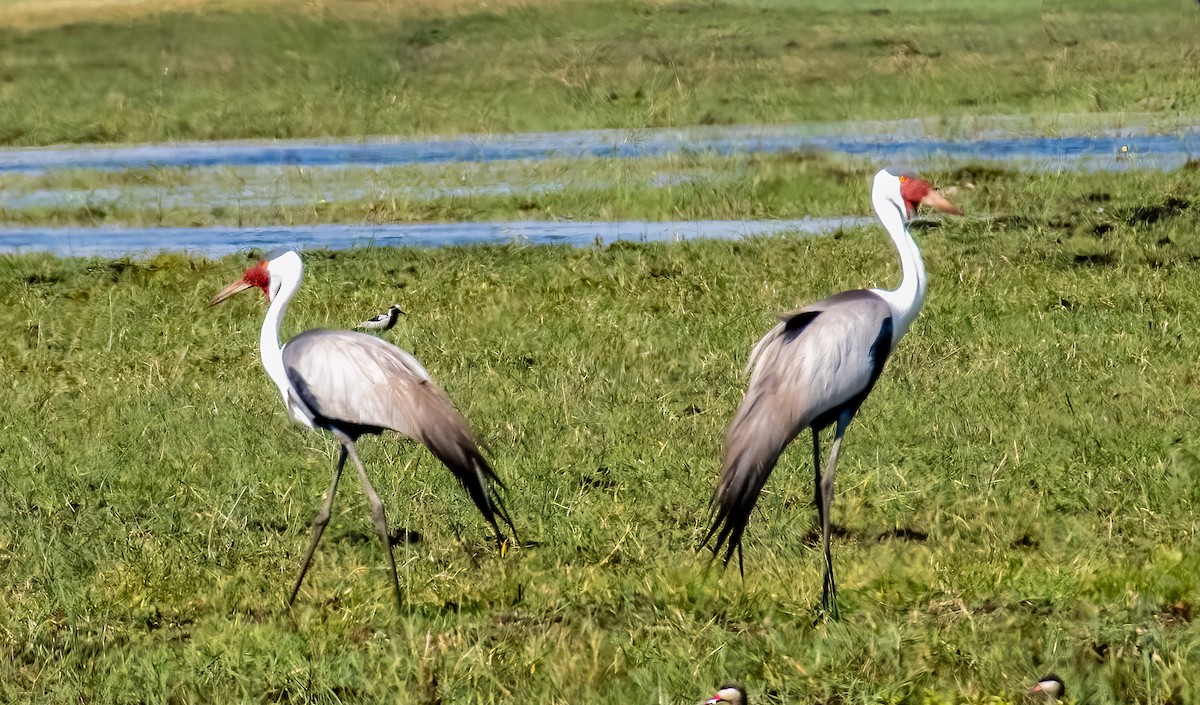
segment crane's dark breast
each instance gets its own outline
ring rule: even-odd
[[[305,379],[295,368],[285,365],[285,371],[292,386],[296,393],[312,415],[314,424],[318,427],[328,430],[336,429],[356,440],[363,435],[372,434],[376,435],[381,434],[384,429],[378,426],[362,424],[347,420],[334,418],[323,413],[320,402]]]
[[[872,374],[870,383],[872,387],[880,375],[892,348],[894,325],[893,318],[889,315],[882,322],[878,336],[872,345],[870,352],[872,367]]]

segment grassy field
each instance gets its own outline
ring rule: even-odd
[[[1192,333],[1200,251],[1192,174],[1059,176],[1032,182],[980,171],[959,199],[974,212],[1013,210],[1020,216],[950,220],[918,232],[931,275],[930,300],[846,439],[834,509],[843,622],[813,625],[821,581],[806,447],[787,453],[752,523],[745,578],[706,569],[692,551],[704,529],[724,428],[745,387],[740,368],[775,312],[845,287],[893,284],[898,266],[882,232],[872,227],[833,237],[576,249],[500,247],[308,253],[308,279],[284,327],[346,326],[398,299],[411,313],[389,337],[418,355],[453,396],[487,444],[509,488],[509,507],[530,546],[498,557],[467,499],[426,451],[390,438],[363,442],[365,459],[395,524],[421,536],[396,548],[408,606],[395,614],[362,494],[349,482],[294,611],[283,602],[336,453],[332,441],[291,424],[256,358],[262,298],[246,296],[213,310],[207,300],[246,266],[245,256],[209,262],[169,254],[143,261],[57,259],[32,255],[0,258],[0,377],[7,392],[0,410],[0,702],[696,702],[727,677],[744,680],[758,702],[1015,702],[1036,676],[1054,669],[1066,678],[1076,703],[1194,703],[1200,634],[1192,609],[1200,595],[1200,444],[1196,440],[1200,347]]]
[[[1200,108],[1200,80],[1193,69],[1200,12],[1187,0],[1009,1],[980,4],[955,0],[901,4],[876,0],[827,0],[799,5],[778,0],[672,1],[543,0],[451,3],[348,0],[265,7],[246,2],[178,0],[163,5],[113,0],[106,2],[10,3],[0,6],[0,65],[0,145],[228,138],[512,131],[1030,113],[1136,112],[1173,118]]]

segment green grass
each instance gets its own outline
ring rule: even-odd
[[[844,288],[894,284],[896,259],[877,227],[816,239],[781,238],[577,249],[516,246],[308,253],[307,281],[284,324],[287,330],[346,326],[398,299],[411,314],[388,336],[420,357],[478,430],[509,487],[509,508],[531,546],[499,557],[468,500],[424,450],[391,438],[363,441],[364,458],[395,524],[421,533],[421,542],[396,549],[408,607],[396,615],[361,493],[349,482],[294,611],[283,602],[336,453],[332,440],[290,423],[258,362],[256,339],[265,303],[255,294],[209,310],[207,300],[247,265],[245,256],[210,262],[166,254],[143,262],[5,256],[0,263],[0,378],[6,390],[0,420],[0,702],[695,702],[728,677],[744,680],[758,702],[1011,702],[1046,670],[1064,675],[1078,703],[1193,703],[1200,634],[1191,612],[1200,594],[1200,445],[1196,440],[1200,347],[1191,332],[1200,273],[1199,210],[1168,205],[1191,176],[1102,175],[1021,181],[976,172],[970,208],[1014,208],[1025,219],[960,219],[918,232],[932,280],[929,301],[846,438],[833,513],[843,622],[813,625],[822,563],[812,539],[811,471],[803,442],[786,454],[752,520],[745,576],[709,570],[691,553],[704,528],[724,430],[746,384],[739,368],[775,312]]]
[[[767,0],[687,1],[595,0],[462,11],[444,16],[394,3],[333,3],[322,9],[218,9],[134,17],[124,22],[81,21],[63,26],[0,29],[0,145],[260,137],[483,132],[914,117],[1041,113],[1138,112],[1173,119],[1196,112],[1200,91],[1193,65],[1200,14],[1185,0],[1108,0],[1102,4],[1021,0],[980,4],[958,0],[905,4],[868,0],[792,3]]]

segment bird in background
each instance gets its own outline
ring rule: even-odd
[[[742,541],[752,511],[769,476],[785,448],[802,430],[812,429],[816,504],[821,528],[825,563],[821,612],[836,619],[838,614],[830,538],[830,518],[836,465],[844,433],[881,374],[886,360],[919,313],[926,291],[926,274],[919,250],[905,225],[922,203],[944,212],[961,215],[961,211],[916,175],[893,168],[879,171],[874,178],[871,198],[875,211],[899,253],[903,277],[897,290],[849,290],[780,316],[781,321],[752,348],[747,368],[751,373],[748,390],[727,431],[722,470],[714,495],[712,523],[700,546],[714,538],[714,559],[724,551],[723,562],[727,565],[736,550],[743,576]],[[820,468],[819,432],[834,424],[834,437],[825,471]]]
[[[1030,698],[1040,698],[1047,702],[1056,702],[1066,697],[1066,688],[1064,683],[1060,677],[1054,673],[1050,673],[1040,679],[1038,683],[1028,692]]]
[[[356,328],[363,329],[385,331],[392,329],[396,324],[400,315],[406,315],[406,312],[401,308],[399,304],[393,304],[388,310],[358,324]]]
[[[712,697],[705,701],[704,705],[717,705],[720,703],[729,703],[732,705],[748,705],[746,691],[740,684],[731,682],[721,686]]]
[[[1062,679],[1052,673],[1045,676],[1028,692],[1028,696],[1033,699],[1042,698],[1049,702],[1056,702],[1066,697],[1066,689]],[[735,682],[730,682],[720,686],[713,696],[704,701],[703,705],[718,705],[722,703],[728,703],[732,705],[748,705],[747,694],[743,686]]]
[[[374,526],[385,553],[397,604],[402,604],[384,506],[370,482],[356,447],[360,436],[391,430],[421,442],[453,473],[494,531],[496,542],[502,551],[506,540],[497,523],[497,516],[517,535],[497,489],[504,486],[481,453],[467,423],[418,360],[409,353],[377,337],[359,332],[315,329],[298,334],[281,347],[279,340],[280,323],[289,303],[299,289],[303,272],[302,260],[296,251],[286,250],[258,262],[212,299],[212,306],[244,290],[260,288],[270,301],[260,334],[262,365],[278,389],[291,418],[305,427],[328,430],[342,446],[324,505],[313,520],[310,542],[287,602],[293,603],[330,516],[338,484],[347,458],[353,461],[371,509]]]

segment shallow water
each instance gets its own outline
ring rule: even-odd
[[[589,157],[632,158],[662,156],[690,152],[722,155],[813,150],[855,157],[867,156],[882,163],[963,160],[1014,162],[1032,168],[1127,169],[1132,161],[1118,157],[1132,155],[1140,168],[1172,169],[1200,154],[1200,130],[1190,127],[1173,134],[1152,134],[1131,129],[1081,136],[1007,136],[993,130],[981,139],[951,139],[927,137],[908,123],[880,123],[872,133],[813,133],[813,126],[743,126],[640,130],[611,130],[466,136],[454,138],[211,142],[104,147],[59,147],[0,150],[0,172],[42,172],[65,169],[110,170],[140,168],[292,166],[333,167],[561,159]]]
[[[414,139],[251,141],[98,147],[63,147],[0,150],[0,174],[150,168],[196,169],[196,181],[175,186],[15,189],[0,192],[0,211],[74,206],[105,209],[112,206],[155,207],[166,209],[305,205],[395,195],[419,198],[547,192],[567,187],[569,183],[523,183],[495,177],[459,186],[395,187],[371,180],[384,167],[457,162],[477,164],[508,160],[653,157],[689,153],[734,154],[815,151],[864,159],[880,164],[942,165],[965,161],[995,162],[1026,169],[1086,170],[1175,169],[1200,154],[1200,127],[1184,126],[1167,135],[1141,128],[1099,129],[1085,135],[1031,136],[1003,121],[986,128],[975,125],[933,133],[920,121],[818,125],[703,127],[686,129],[610,130]],[[516,242],[582,245],[620,240],[669,240],[699,237],[726,238],[761,232],[826,232],[867,220],[860,218],[816,218],[797,221],[665,223],[471,223],[436,225],[331,225],[259,228],[0,228],[0,251],[49,251],[64,255],[122,255],[177,249],[213,256],[253,247],[437,246],[489,242]],[[296,166],[319,169],[340,179],[308,179],[303,185],[283,175]],[[662,185],[690,178],[676,174],[661,174],[646,185]]]
[[[584,246],[622,241],[644,242],[689,240],[698,238],[734,239],[756,235],[788,233],[813,235],[826,234],[872,222],[866,217],[838,217],[772,221],[582,222],[546,222],[532,221],[395,225],[355,225],[337,224],[260,228],[209,227],[197,228],[0,228],[0,252],[49,252],[62,256],[115,256],[144,254],[167,250],[210,256],[219,256],[252,248],[267,250],[277,247],[328,248],[417,246],[422,247],[506,243]]]

